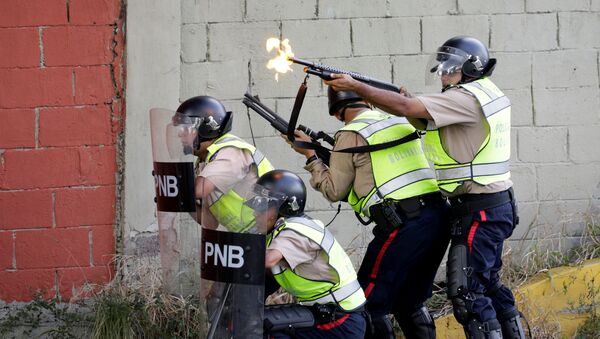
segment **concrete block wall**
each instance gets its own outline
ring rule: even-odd
[[[521,205],[521,224],[509,244],[517,249],[545,238],[563,238],[572,243],[570,237],[581,235],[587,222],[600,216],[600,92],[599,88],[600,2],[595,0],[556,1],[534,0],[508,0],[492,2],[469,0],[446,0],[429,3],[418,1],[379,0],[370,2],[333,0],[308,0],[291,2],[244,0],[221,2],[201,0],[184,0],[182,4],[180,102],[193,95],[208,94],[223,100],[235,113],[234,132],[252,142],[249,131],[251,126],[255,142],[277,167],[287,168],[309,179],[302,167],[304,160],[292,151],[260,117],[246,110],[239,102],[246,88],[257,94],[284,117],[289,116],[297,88],[303,77],[302,68],[295,65],[293,73],[281,75],[276,83],[272,71],[266,69],[266,60],[271,57],[264,48],[267,37],[288,38],[296,56],[359,72],[407,87],[416,94],[440,90],[437,86],[426,87],[424,83],[425,65],[430,54],[449,37],[461,34],[475,36],[489,46],[492,56],[499,60],[493,79],[513,101],[512,169],[516,192]],[[329,133],[341,126],[326,114],[326,90],[319,79],[312,76],[300,122]],[[360,248],[368,241],[367,230],[355,220],[346,205],[336,221],[333,230],[340,230],[346,244]],[[310,192],[309,207],[312,213],[327,221],[335,212],[335,205],[327,203],[318,193]],[[350,242],[356,236],[360,243]]]
[[[121,177],[118,173],[117,155],[120,150],[118,142],[122,130],[124,110],[122,99],[124,39],[120,0],[34,0],[30,1],[2,0],[0,7],[0,301],[29,301],[39,289],[47,297],[71,298],[73,291],[84,283],[105,283],[113,275],[111,263],[115,253],[118,185]]]

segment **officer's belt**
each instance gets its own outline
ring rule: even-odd
[[[347,311],[338,306],[334,304],[330,304],[322,305],[316,304],[308,307],[311,311],[315,319],[316,323],[321,325],[333,322],[349,315],[347,314],[364,312],[364,308],[362,306],[358,309]]]
[[[396,202],[396,205],[400,206],[400,208],[403,203],[406,203],[411,204],[410,201],[414,201],[418,202],[418,205],[423,206],[429,205],[437,203],[443,202],[445,199],[442,194],[438,191],[435,192],[429,193],[404,199],[401,200]]]
[[[442,202],[445,199],[439,191],[434,192],[395,201],[391,202],[397,212],[399,212],[408,219],[418,216],[420,208],[426,206]],[[382,208],[381,204],[376,204],[370,208],[371,215],[376,224],[380,224],[385,223],[385,220],[381,219],[382,214],[380,210]]]
[[[507,190],[500,192],[485,194],[465,194],[449,198],[451,206],[451,215],[454,217],[463,217],[471,214],[474,212],[499,206],[514,200],[514,193],[512,187]]]

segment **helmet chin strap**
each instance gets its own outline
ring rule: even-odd
[[[369,105],[364,103],[351,103],[344,106],[344,107],[340,113],[340,117],[342,118],[342,121],[345,121],[345,114],[347,109],[350,108],[364,108],[371,109],[373,108]]]

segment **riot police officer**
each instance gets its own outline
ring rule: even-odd
[[[195,175],[196,217],[204,229],[216,229],[220,225],[231,233],[255,233],[255,222],[252,210],[244,205],[246,192],[253,186],[259,176],[273,169],[272,165],[260,151],[240,138],[230,133],[233,120],[233,113],[226,110],[221,102],[211,96],[197,96],[184,101],[178,108],[173,117],[173,125],[182,127],[178,130],[180,139],[186,152],[194,154],[197,158],[195,165]],[[256,327],[260,325],[261,314],[244,312],[248,303],[262,303],[262,295],[252,285],[234,284],[226,304],[236,326],[235,331],[236,337],[255,338],[259,337]],[[224,294],[224,285],[217,284],[203,292],[208,300],[219,300]],[[222,326],[218,330],[228,332]],[[226,334],[218,332],[217,336],[223,336]]]
[[[347,201],[361,220],[367,218],[375,222],[373,230],[374,239],[370,242],[358,273],[358,277],[367,297],[367,309],[371,315],[375,332],[373,338],[394,338],[388,314],[393,314],[407,338],[435,338],[435,325],[424,303],[431,293],[434,278],[449,242],[449,234],[446,228],[447,206],[439,191],[434,174],[426,159],[415,129],[407,120],[374,110],[357,93],[350,91],[337,91],[328,87],[329,114],[346,124],[335,135],[336,141],[328,167],[318,158],[313,150],[300,148],[292,144],[295,150],[307,157],[306,168],[311,174],[310,184],[330,201]],[[378,145],[403,138],[404,143],[378,150]],[[343,150],[353,149],[362,148],[361,153],[337,153]],[[305,135],[298,131],[297,140],[310,141]]]
[[[304,213],[306,198],[306,187],[298,176],[286,170],[273,170],[258,178],[257,185],[266,196],[258,196],[254,199],[268,199],[268,204],[254,203],[251,198],[247,204],[254,207],[257,225],[262,226],[268,234],[265,265],[273,274],[277,282],[303,305],[309,305],[317,324],[312,329],[295,333],[294,338],[351,338],[362,339],[365,333],[366,323],[363,310],[365,299],[364,293],[357,279],[355,270],[348,256],[329,230],[319,220],[313,219]],[[270,333],[277,338],[286,338],[285,333]]]
[[[210,96],[196,96],[185,101],[178,108],[173,118],[173,123],[191,127],[186,130],[182,131],[180,136],[185,147],[191,152],[198,157],[195,166],[196,175],[195,190],[198,203],[207,204],[209,213],[202,213],[203,217],[210,220],[203,220],[204,227],[211,225],[215,227],[221,224],[230,231],[242,233],[247,231],[252,226],[251,222],[253,218],[241,218],[239,214],[243,211],[242,205],[243,201],[242,194],[235,191],[237,184],[252,185],[259,176],[273,169],[272,165],[260,151],[240,138],[230,133],[233,119],[232,112],[226,110],[222,103]],[[248,221],[243,225],[239,223],[241,219]]]
[[[512,233],[518,219],[509,168],[510,150],[510,101],[490,79],[497,61],[491,58],[485,45],[474,37],[458,36],[446,41],[432,57],[427,69],[431,80],[441,79],[442,93],[412,97],[406,93],[394,93],[367,86],[343,75],[335,75],[335,79],[326,83],[340,90],[354,90],[370,102],[393,114],[410,118],[414,125],[427,130],[424,142],[427,156],[434,164],[438,183],[444,194],[450,198],[452,221],[451,225],[452,241],[447,264],[448,296],[452,300],[455,318],[462,324],[468,338],[525,338],[520,317],[512,292],[501,283],[499,276],[503,243]]]

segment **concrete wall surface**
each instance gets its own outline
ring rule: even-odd
[[[241,102],[244,92],[250,90],[284,117],[289,117],[297,89],[304,76],[300,66],[274,80],[274,73],[265,67],[270,57],[264,48],[268,37],[288,38],[297,57],[344,68],[407,87],[415,94],[439,91],[438,86],[426,87],[424,81],[426,61],[439,45],[454,35],[471,35],[484,42],[498,62],[493,79],[513,102],[512,133],[512,174],[521,210],[521,223],[508,244],[526,251],[532,245],[560,243],[567,248],[577,243],[587,224],[600,216],[600,91],[599,86],[600,0],[554,1],[530,0],[509,0],[490,2],[467,0],[442,0],[433,2],[386,0],[365,1],[319,0],[280,1],[272,0],[180,0],[180,13],[173,13],[175,1],[145,3],[135,14],[130,4],[129,26],[140,26],[146,29],[127,32],[128,42],[152,33],[152,45],[129,45],[129,84],[139,84],[138,92],[128,91],[128,103],[156,101],[174,110],[180,102],[194,95],[211,95],[223,101],[226,107],[235,112],[234,133],[257,145],[271,160],[276,167],[290,169],[308,180],[309,176],[302,168],[305,160],[293,152],[261,118],[246,109]],[[126,188],[127,224],[130,229],[143,230],[152,224],[152,202],[144,197],[150,192],[139,185],[152,185],[151,161],[127,157],[128,173],[140,173],[140,183]],[[312,77],[299,123],[331,133],[342,126],[327,114],[326,89],[318,78]],[[334,233],[359,258],[369,238],[369,230],[357,222],[346,204],[332,227]],[[148,153],[148,137],[145,122],[134,117],[130,105],[128,119],[127,151],[138,154]],[[328,203],[320,194],[309,190],[309,213],[327,222],[334,215],[337,204]],[[132,57],[148,54],[150,48],[164,48],[151,56],[163,63],[159,70]],[[151,9],[155,15],[137,16]],[[179,75],[178,84],[172,80],[175,74]],[[147,81],[149,72],[153,74],[153,81]]]

